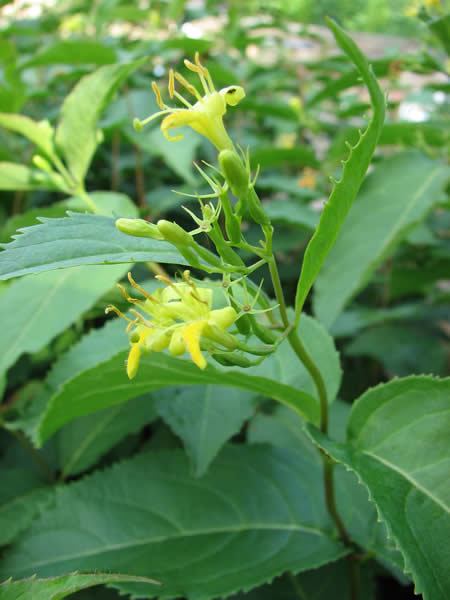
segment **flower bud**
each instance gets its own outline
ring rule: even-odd
[[[231,150],[226,149],[221,151],[218,157],[220,166],[223,174],[231,189],[234,195],[240,200],[247,195],[249,187],[249,174],[237,153]]]
[[[254,315],[248,315],[253,333],[263,342],[267,344],[273,344],[277,341],[278,337],[275,332],[264,326],[260,324]]]
[[[246,357],[244,355],[232,352],[215,352],[212,356],[218,363],[224,366],[238,366],[242,368],[248,368],[254,365],[254,363]]]
[[[159,220],[156,225],[158,230],[165,240],[171,243],[175,246],[182,246],[186,247],[193,246],[194,242],[191,236],[184,229],[174,222],[170,222],[166,220]]]
[[[157,226],[142,219],[120,218],[116,220],[115,225],[118,230],[128,235],[139,237],[145,237],[160,240],[164,240],[164,236],[160,232]]]

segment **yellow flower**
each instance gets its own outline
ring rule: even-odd
[[[134,119],[134,128],[139,131],[148,123],[162,115],[166,115],[161,124],[161,130],[168,141],[177,141],[182,139],[183,135],[170,136],[170,130],[184,126],[188,126],[211,141],[218,150],[233,149],[233,144],[223,124],[223,119],[228,106],[235,106],[246,96],[243,87],[232,85],[217,91],[216,90],[209,72],[201,63],[197,52],[195,58],[195,64],[187,60],[183,61],[187,68],[197,74],[200,80],[204,94],[200,94],[196,87],[190,83],[180,74],[171,69],[169,73],[169,83],[168,87],[170,98],[177,98],[186,108],[171,108],[163,102],[160,90],[154,81],[152,85],[160,111],[143,120]],[[191,94],[195,97],[197,101],[193,105],[175,89],[175,80],[179,83]]]
[[[140,359],[143,352],[158,352],[168,349],[173,356],[179,356],[188,352],[193,362],[202,370],[208,365],[200,347],[203,343],[210,350],[218,345],[229,350],[236,349],[237,339],[226,331],[236,320],[238,316],[234,308],[230,306],[220,309],[212,310],[213,291],[209,288],[198,288],[190,277],[189,271],[184,271],[182,282],[174,283],[167,277],[157,275],[157,278],[167,284],[167,288],[162,288],[151,294],[142,288],[128,275],[131,285],[144,296],[144,300],[130,297],[121,285],[120,287],[127,300],[141,309],[140,311],[131,308],[130,312],[135,317],[132,321],[113,306],[107,307],[106,312],[114,312],[129,321],[128,329],[131,346],[127,362],[127,374],[130,379],[134,378],[138,370]]]

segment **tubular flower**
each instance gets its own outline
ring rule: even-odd
[[[122,286],[119,286],[126,299],[131,303],[138,306],[140,310],[130,309],[134,319],[127,318],[114,306],[107,307],[106,312],[114,312],[129,322],[127,329],[130,340],[130,349],[127,362],[127,375],[132,380],[137,373],[142,352],[159,352],[167,349],[174,357],[188,352],[192,360],[201,370],[208,366],[201,346],[211,349],[218,345],[228,350],[234,350],[237,345],[237,339],[226,330],[236,321],[238,316],[235,310],[230,306],[220,309],[212,309],[213,290],[209,288],[198,288],[190,277],[188,270],[183,273],[183,281],[175,283],[165,276],[156,276],[159,280],[167,284],[166,288],[161,288],[150,294],[136,283],[129,273],[128,277],[131,285],[140,292],[144,299],[130,297]]]
[[[183,135],[170,136],[169,130],[187,125],[211,141],[218,150],[233,149],[233,144],[223,124],[223,119],[228,106],[235,106],[246,96],[243,87],[233,85],[216,91],[209,71],[201,64],[198,53],[195,54],[195,64],[187,60],[184,61],[186,67],[197,74],[203,89],[203,95],[201,95],[197,88],[189,82],[180,74],[170,69],[168,91],[171,99],[177,98],[186,108],[171,108],[163,102],[161,93],[156,83],[152,82],[152,88],[155,94],[157,103],[161,110],[144,120],[134,119],[134,128],[139,131],[148,123],[161,116],[165,115],[161,125],[161,130],[168,141],[177,141],[182,139]],[[175,89],[175,80],[197,100],[193,105]]]

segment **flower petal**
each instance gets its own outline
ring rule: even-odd
[[[205,369],[207,365],[206,360],[200,350],[200,340],[203,330],[207,323],[205,320],[199,320],[191,323],[182,328],[182,336],[187,349],[191,356],[193,362],[201,369]]]
[[[141,349],[139,343],[132,343],[130,351],[128,357],[126,366],[128,378],[131,380],[136,376],[138,370],[141,354]]]

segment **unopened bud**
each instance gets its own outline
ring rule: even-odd
[[[157,223],[157,228],[162,235],[165,240],[171,243],[175,246],[182,246],[186,247],[192,246],[194,242],[191,236],[184,229],[174,222],[170,222],[166,220],[159,220]]]
[[[248,368],[254,365],[254,363],[246,357],[244,355],[232,352],[224,353],[213,352],[212,356],[218,363],[224,366],[238,366],[244,368]]]
[[[226,149],[221,151],[218,156],[219,162],[222,172],[234,195],[239,199],[240,199],[248,193],[249,183],[249,175],[241,159],[234,151]]]
[[[254,315],[248,315],[250,319],[252,331],[260,340],[267,344],[273,344],[277,341],[278,337],[275,332],[260,324]]]
[[[145,237],[160,240],[164,240],[164,237],[159,230],[157,226],[142,219],[120,218],[116,220],[115,225],[118,230],[128,235],[139,237]]]

